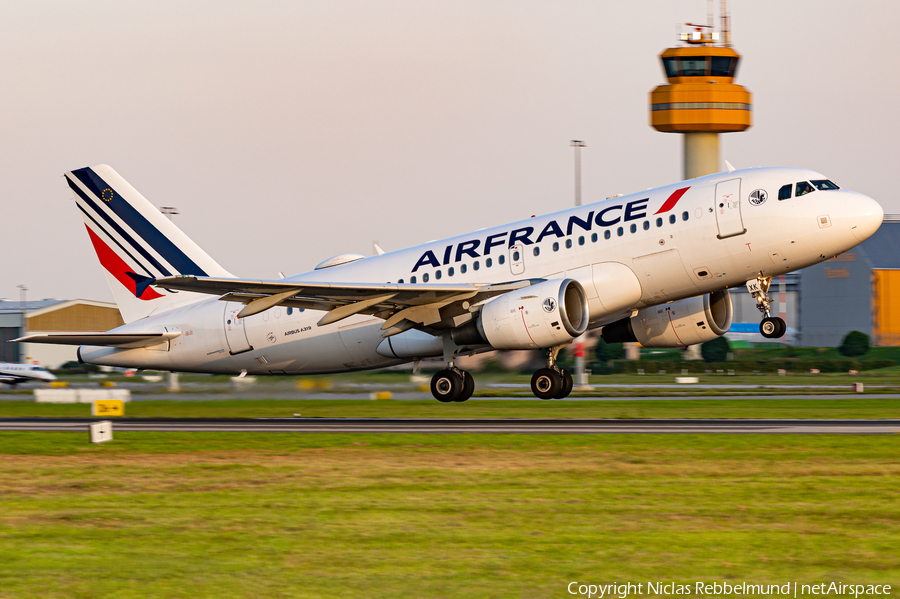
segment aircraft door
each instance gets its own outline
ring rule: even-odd
[[[741,179],[737,178],[716,184],[715,209],[718,229],[718,238],[721,239],[746,233],[741,217],[740,186]]]
[[[511,272],[514,275],[519,275],[523,273],[525,269],[524,260],[525,251],[524,250],[524,244],[519,243],[509,248],[509,260]]]
[[[241,353],[254,349],[249,343],[246,334],[244,322],[245,319],[238,317],[238,313],[243,309],[244,305],[237,302],[225,302],[224,319],[224,326],[226,338],[231,355],[235,355]]]

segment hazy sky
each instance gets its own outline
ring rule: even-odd
[[[583,139],[584,202],[674,182],[681,177],[681,136],[656,132],[648,126],[648,91],[664,81],[657,55],[675,42],[676,23],[706,21],[706,0],[556,1],[454,1],[122,2],[7,0],[0,4],[0,71],[2,75],[0,297],[18,298],[17,284],[29,286],[28,298],[85,298],[111,301],[112,297],[62,175],[65,170],[107,162],[156,205],[178,206],[177,224],[236,276],[266,278],[302,272],[338,252],[370,253],[373,239],[390,250],[566,207],[573,203],[572,139]],[[896,27],[900,20],[900,1],[732,0],[734,46],[744,57],[737,79],[753,93],[754,127],[722,137],[722,157],[737,166],[791,165],[818,169],[842,186],[872,195],[890,212],[900,212],[897,177],[900,122]]]

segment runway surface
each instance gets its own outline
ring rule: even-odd
[[[625,420],[537,420],[495,419],[468,420],[434,419],[346,419],[324,418],[244,419],[162,419],[112,418],[114,431],[193,432],[284,432],[307,433],[467,433],[570,434],[900,434],[900,420],[725,420],[721,419]],[[103,419],[97,418],[63,419],[55,418],[0,418],[0,432],[21,431],[87,432],[89,424]]]

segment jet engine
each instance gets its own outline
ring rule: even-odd
[[[608,343],[619,342],[640,342],[643,347],[656,348],[678,348],[705,342],[716,338],[726,333],[732,324],[733,314],[733,307],[730,294],[727,289],[700,296],[642,309],[635,316],[617,321],[604,327],[600,336]]]
[[[515,349],[546,348],[568,343],[586,331],[589,317],[587,296],[581,284],[573,279],[556,279],[543,282],[498,296],[485,304],[475,319],[452,331],[453,341],[460,346],[489,345],[496,349]]]

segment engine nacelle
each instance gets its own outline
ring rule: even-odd
[[[581,284],[573,279],[556,279],[537,284],[496,297],[484,305],[476,319],[453,331],[453,340],[458,345],[474,345],[487,344],[496,349],[515,349],[546,348],[567,343],[580,335],[586,330],[589,318],[587,296]]]
[[[684,347],[712,340],[726,333],[732,324],[733,308],[730,293],[726,290],[642,309],[633,317],[617,321],[604,327],[601,336],[607,343],[620,342],[640,342],[643,347],[654,348],[673,348]]]

